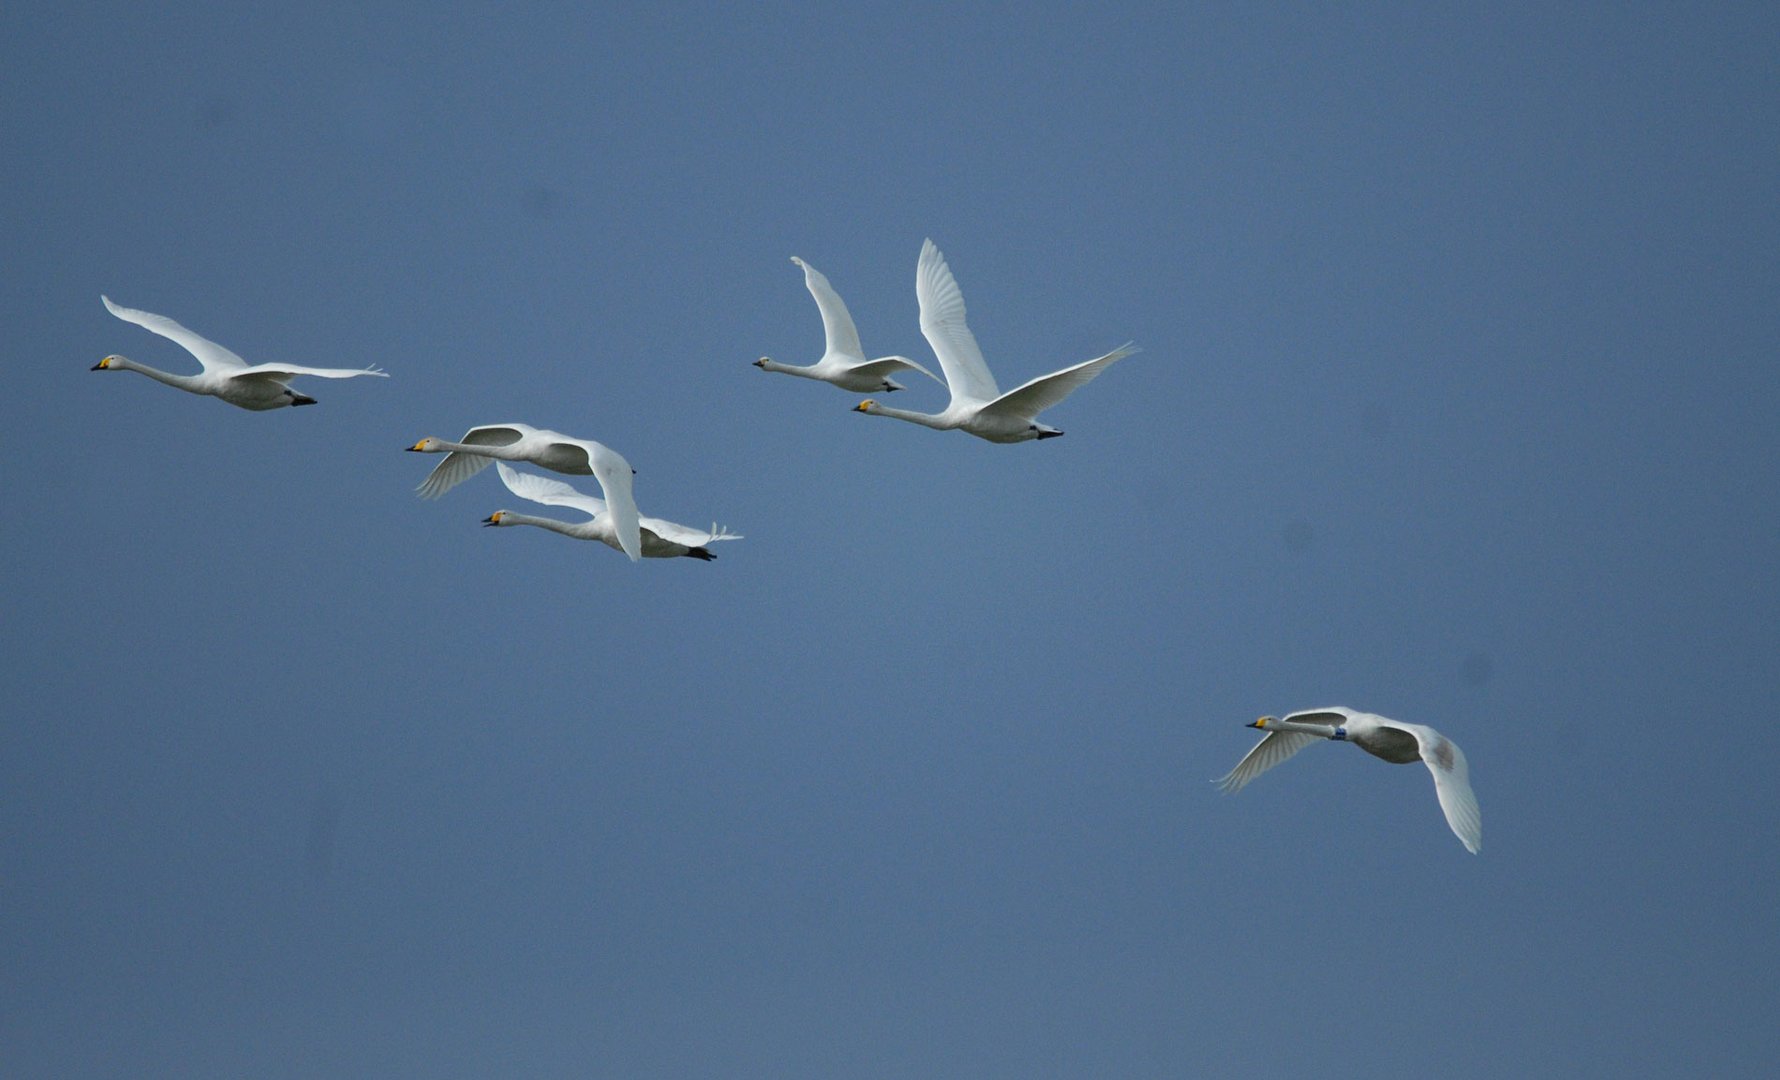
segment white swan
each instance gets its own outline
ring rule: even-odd
[[[545,505],[564,506],[580,510],[592,516],[590,521],[572,523],[500,510],[483,520],[489,526],[530,525],[545,528],[577,539],[596,540],[622,551],[605,502],[584,494],[566,483],[515,470],[503,461],[496,464],[500,477],[510,491],[522,498]],[[645,516],[640,518],[642,555],[646,558],[691,557],[707,561],[716,558],[705,546],[715,542],[744,538],[714,524],[708,532]]]
[[[182,375],[161,371],[115,354],[103,358],[90,370],[135,371],[187,392],[215,397],[242,408],[257,411],[315,403],[315,399],[294,391],[285,383],[296,375],[338,379],[369,375],[387,377],[387,373],[375,368],[355,369],[320,368],[276,363],[249,365],[235,353],[190,331],[170,318],[120,306],[102,295],[102,301],[111,314],[176,342],[193,355],[203,368],[197,375]]]
[[[1230,773],[1217,782],[1225,793],[1235,793],[1261,773],[1282,762],[1318,739],[1349,741],[1377,757],[1392,763],[1425,762],[1433,776],[1437,796],[1451,830],[1473,854],[1481,849],[1481,815],[1470,785],[1466,758],[1457,745],[1429,726],[1404,723],[1342,707],[1330,707],[1287,714],[1282,720],[1265,716],[1248,725],[1267,733]]]
[[[865,357],[855,325],[844,303],[823,274],[794,255],[790,260],[804,270],[806,286],[819,307],[825,331],[825,353],[817,363],[807,366],[787,365],[762,356],[753,365],[768,372],[779,372],[826,382],[852,393],[891,392],[905,388],[888,376],[903,370],[915,370],[941,383],[932,372],[906,357],[890,356],[868,361]]]
[[[1130,342],[1104,356],[1034,379],[1005,394],[1000,392],[966,323],[963,297],[941,253],[929,238],[924,243],[918,264],[917,285],[921,328],[940,363],[952,398],[947,409],[934,415],[888,407],[869,399],[856,406],[856,411],[893,417],[941,430],[959,429],[992,442],[1010,443],[1061,436],[1064,432],[1036,421],[1037,414],[1056,405],[1115,362],[1140,350]]]
[[[573,438],[520,423],[472,427],[459,443],[428,436],[406,449],[412,452],[448,454],[416,489],[422,498],[436,498],[488,466],[491,460],[526,461],[563,474],[593,475],[599,483],[622,550],[634,561],[642,557],[639,514],[632,490],[634,470],[621,455],[598,442]]]

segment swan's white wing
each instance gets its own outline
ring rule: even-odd
[[[713,524],[709,530],[699,530],[665,520],[645,516],[640,518],[640,527],[652,532],[661,539],[691,547],[700,547],[713,542],[742,539],[743,537]]]
[[[887,377],[900,370],[913,370],[925,375],[944,386],[945,382],[925,367],[905,357],[892,356],[878,359],[859,364],[850,369],[853,372],[872,377]]]
[[[592,473],[599,482],[621,548],[633,562],[641,560],[640,514],[632,491],[633,469],[621,455],[600,443],[589,440],[574,440],[575,444],[585,449]]]
[[[1294,755],[1304,748],[1323,737],[1312,733],[1277,731],[1266,734],[1249,752],[1230,773],[1216,782],[1224,793],[1233,793],[1240,790],[1257,776]]]
[[[1469,781],[1467,760],[1456,744],[1431,727],[1388,720],[1384,725],[1407,732],[1416,738],[1422,759],[1432,773],[1439,802],[1450,828],[1471,853],[1479,853],[1481,846],[1481,816],[1479,807]]]
[[[917,268],[917,296],[919,304],[921,329],[939,361],[954,402],[965,401],[976,403],[987,402],[999,396],[998,387],[966,322],[966,310],[959,287],[938,248],[929,239],[924,242]]]
[[[269,363],[250,366],[242,370],[227,373],[231,378],[244,379],[268,379],[281,382],[286,379],[297,376],[310,376],[334,379],[341,379],[369,375],[388,377],[387,372],[374,367],[359,369],[320,368],[297,365]]]
[[[512,493],[524,499],[546,505],[571,507],[594,517],[606,512],[606,505],[602,500],[583,493],[564,482],[517,470],[504,461],[496,460],[497,469],[504,484]]]
[[[1138,346],[1128,343],[1108,354],[1032,380],[994,400],[983,409],[983,413],[1003,413],[1029,419],[1060,403],[1078,388],[1090,381],[1112,364],[1140,350]]]
[[[231,351],[185,328],[171,318],[117,305],[102,294],[102,301],[109,312],[120,319],[133,323],[175,342],[192,354],[206,372],[248,367],[246,362]]]
[[[419,498],[437,499],[455,486],[486,468],[494,459],[486,456],[454,451],[448,454],[417,488]],[[520,423],[473,427],[458,442],[468,445],[506,446],[521,440],[536,430]]]
[[[806,286],[818,305],[824,326],[826,355],[838,354],[863,360],[864,355],[855,325],[844,303],[823,274],[795,255],[791,260],[804,270]]]

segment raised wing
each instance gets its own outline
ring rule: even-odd
[[[576,440],[576,444],[585,448],[592,473],[600,484],[620,547],[634,563],[641,560],[640,516],[632,490],[634,470],[621,455],[602,444],[589,440]]]
[[[114,304],[107,296],[102,295],[102,301],[109,312],[122,320],[133,323],[175,342],[192,354],[199,362],[205,372],[247,367],[246,362],[231,351],[189,330],[170,318]]]
[[[1111,353],[1035,379],[997,398],[984,408],[985,413],[1004,413],[1030,419],[1061,402],[1078,388],[1090,381],[1112,364],[1141,349],[1129,342]]]
[[[804,270],[806,286],[817,303],[824,326],[826,355],[839,355],[862,360],[864,355],[855,325],[844,303],[825,277],[799,257],[790,259]]]
[[[1417,739],[1422,759],[1433,775],[1438,799],[1449,827],[1471,853],[1479,853],[1481,846],[1481,816],[1479,807],[1469,782],[1467,761],[1457,745],[1433,729],[1425,726],[1392,722],[1395,726],[1412,733]]]
[[[905,357],[891,356],[855,365],[851,370],[857,373],[873,377],[887,377],[900,370],[913,370],[925,375],[944,386],[945,382],[925,367]]]
[[[606,505],[602,500],[583,493],[564,482],[517,470],[505,462],[496,460],[496,466],[503,483],[512,493],[524,499],[546,505],[570,507],[596,517],[606,512]]]
[[[1319,740],[1323,737],[1312,733],[1276,731],[1267,734],[1249,752],[1230,773],[1216,782],[1225,794],[1237,792],[1262,773],[1291,757],[1310,744]]]
[[[341,379],[367,375],[388,377],[388,373],[377,367],[354,369],[320,368],[296,365],[270,363],[250,366],[238,371],[226,373],[233,379],[268,379],[279,382],[295,376],[310,376],[334,379]]]
[[[917,293],[922,331],[940,364],[954,404],[963,401],[979,404],[999,397],[998,387],[966,322],[966,308],[960,290],[942,255],[929,238],[924,242],[917,268]]]
[[[449,452],[417,488],[418,497],[435,500],[460,483],[472,477],[487,467],[493,459],[487,456],[457,451]],[[519,441],[536,430],[522,424],[478,426],[469,430],[459,442],[471,446],[505,446]]]

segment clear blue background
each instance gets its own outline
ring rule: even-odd
[[[5,351],[4,720],[0,749],[0,1049],[6,1076],[607,1076],[1758,1075],[1776,1060],[1774,696],[1780,472],[1780,79],[1771,6],[1486,5],[661,7],[23,4],[0,14]],[[917,330],[912,272],[924,236],[946,251],[1004,387],[1136,339],[1144,348],[1047,416],[1068,438],[1006,447],[850,413],[856,396],[749,368],[756,356],[813,362],[821,325],[789,255],[807,257],[849,301],[869,351],[931,357]],[[645,512],[746,533],[715,561],[629,562],[605,547],[476,522],[515,501],[489,472],[432,504],[410,494],[434,462],[401,447],[512,419],[599,439],[631,459]],[[1209,785],[1249,748],[1255,715],[1340,703],[1438,727],[1467,750],[1486,823],[1483,855],[1470,857],[1441,821],[1426,772],[1319,745],[1230,799]],[[107,315],[99,294],[175,318],[253,360],[388,368],[392,379],[302,384],[321,405],[256,415],[89,366],[109,352],[185,372],[178,347]],[[898,405],[938,409],[939,388],[914,384]]]

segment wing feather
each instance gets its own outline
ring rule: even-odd
[[[120,319],[136,324],[158,335],[168,338],[187,350],[197,359],[205,372],[247,367],[246,362],[235,353],[189,330],[171,318],[117,305],[102,294],[102,302],[109,312]]]
[[[964,401],[978,404],[998,398],[999,391],[966,320],[966,308],[959,288],[942,255],[929,238],[924,243],[917,267],[917,296],[919,304],[921,329],[938,359],[954,404]]]
[[[1090,381],[1112,364],[1141,349],[1129,342],[1110,353],[1035,379],[995,399],[982,410],[986,413],[1003,413],[1029,419],[1060,403],[1078,388]]]
[[[1230,773],[1216,782],[1224,793],[1236,793],[1259,775],[1286,760],[1323,736],[1309,733],[1278,731],[1266,734],[1245,756]]]
[[[371,367],[356,369],[322,368],[287,364],[268,363],[250,366],[242,370],[225,373],[233,379],[265,379],[278,382],[297,376],[309,376],[333,379],[341,379],[369,375],[388,378],[388,373],[379,368]]]
[[[634,470],[621,455],[602,444],[589,440],[574,440],[585,449],[592,472],[600,484],[620,547],[633,562],[641,560],[640,514],[632,491]]]
[[[455,451],[448,453],[415,490],[422,499],[437,499],[454,487],[484,470],[494,459],[486,456]],[[470,429],[459,442],[466,445],[506,446],[519,441],[536,430],[524,424],[478,426]]]
[[[517,470],[504,461],[495,461],[501,479],[509,491],[521,498],[544,505],[569,507],[596,517],[606,512],[606,504],[600,499],[581,492],[565,482]]]
[[[862,360],[864,356],[856,327],[845,304],[824,275],[800,258],[794,256],[791,260],[803,269],[806,286],[818,305],[825,331],[825,355],[837,355]]]
[[[905,357],[897,356],[890,356],[858,364],[851,369],[852,372],[873,377],[887,377],[898,371],[905,370],[917,371],[944,386],[945,381],[925,367]]]
[[[1431,727],[1391,720],[1384,725],[1409,733],[1416,738],[1421,758],[1433,776],[1438,800],[1448,825],[1469,851],[1475,854],[1481,850],[1482,829],[1480,809],[1470,784],[1466,758],[1456,743]]]

